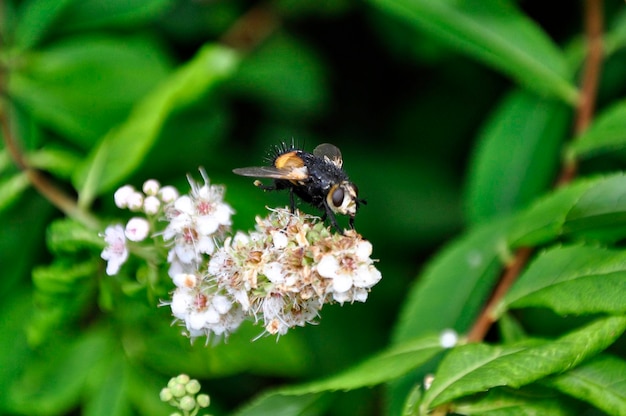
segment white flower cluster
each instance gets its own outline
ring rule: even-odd
[[[205,184],[199,184],[188,177],[191,188],[191,194],[178,197],[173,203],[165,208],[166,219],[168,224],[163,233],[163,239],[173,243],[168,255],[168,261],[171,265],[169,273],[172,278],[180,273],[193,273],[200,268],[205,255],[211,255],[215,249],[215,239],[222,239],[231,226],[231,217],[234,213],[233,209],[223,201],[224,193],[224,187],[216,185],[211,185],[205,171],[200,170]]]
[[[230,228],[231,217],[234,212],[230,206],[223,201],[224,190],[222,186],[211,185],[204,170],[200,170],[204,183],[199,183],[188,176],[192,191],[189,195],[179,196],[178,190],[171,186],[161,187],[158,181],[152,179],[145,182],[141,193],[128,184],[120,188],[114,194],[115,205],[119,208],[125,208],[137,213],[142,213],[146,217],[134,216],[123,226],[118,224],[107,227],[104,233],[106,246],[101,255],[107,262],[107,274],[115,276],[128,257],[128,242],[142,243],[149,235],[156,236],[161,234],[165,243],[169,248],[170,277],[184,271],[195,272],[201,264],[203,255],[212,253],[215,248],[215,240],[222,238]],[[159,229],[159,219],[168,221],[165,229]]]
[[[381,279],[381,274],[375,267],[371,258],[372,245],[352,229],[344,234],[331,233],[318,218],[297,213],[292,215],[287,208],[273,210],[267,219],[257,218],[256,231],[247,234],[239,233],[225,241],[224,246],[215,252],[208,265],[208,285],[231,299],[241,311],[257,321],[261,321],[267,333],[283,335],[291,328],[314,322],[324,304],[332,302],[340,303],[366,300],[370,289]],[[206,325],[207,330],[212,330],[211,325]]]
[[[224,187],[210,184],[205,172],[201,171],[205,183],[198,183],[189,178],[191,194],[181,196],[172,188],[159,186],[156,181],[147,181],[141,193],[128,186],[120,188],[114,196],[118,207],[144,212],[148,219],[135,217],[124,226],[118,225],[108,227],[104,235],[107,246],[101,256],[108,261],[107,274],[116,274],[128,256],[127,243],[141,241],[150,233],[162,236],[163,257],[167,251],[168,272],[175,286],[171,300],[164,303],[170,306],[174,317],[183,324],[189,337],[229,336],[246,319],[261,323],[266,334],[284,335],[290,328],[315,322],[323,305],[328,303],[365,302],[372,287],[382,278],[371,257],[372,245],[352,229],[342,234],[331,232],[320,219],[297,212],[293,214],[286,208],[272,210],[266,218],[256,218],[256,230],[249,233],[238,232],[233,236],[225,238],[230,229],[233,209],[223,201]],[[155,219],[167,220],[161,231],[154,229]]]

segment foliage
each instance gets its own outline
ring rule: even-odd
[[[2,144],[0,150],[0,263],[3,267],[0,309],[0,413],[38,415],[84,414],[91,415],[169,414],[158,393],[171,377],[183,373],[202,381],[202,391],[211,396],[211,414],[263,415],[426,414],[571,414],[585,411],[626,416],[626,259],[623,250],[626,233],[626,79],[626,10],[622,2],[607,1],[598,15],[599,0],[586,0],[551,12],[540,1],[470,0],[271,1],[77,0],[10,0],[0,3],[0,69]],[[356,218],[356,228],[371,244],[383,280],[369,293],[368,303],[325,307],[318,325],[295,329],[280,338],[264,337],[250,343],[263,329],[246,323],[223,344],[188,343],[166,307],[157,307],[175,288],[165,269],[131,259],[116,276],[106,276],[101,234],[107,225],[129,219],[112,203],[115,188],[155,178],[186,192],[185,176],[203,166],[213,182],[226,185],[228,203],[235,209],[234,229],[250,230],[267,207],[286,206],[287,194],[262,192],[231,169],[262,164],[268,147],[293,138],[310,151],[319,143],[332,142],[342,149],[345,168],[367,202]],[[592,75],[585,66],[598,44],[590,43],[585,21],[604,19],[599,84],[584,84]],[[438,335],[449,328],[461,335],[455,347],[442,346]],[[491,298],[507,277],[517,278]],[[595,117],[583,117],[595,102]]]

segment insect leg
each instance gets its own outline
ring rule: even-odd
[[[332,226],[338,231],[343,233],[345,231],[341,228],[340,228],[336,220],[336,218],[334,214],[330,208],[325,202],[324,204],[325,212],[324,217],[328,217],[330,221]]]
[[[255,182],[254,180],[254,185],[264,191],[271,191],[276,190],[279,188],[275,185],[277,184],[267,185],[263,184],[261,181],[257,180]]]
[[[294,193],[292,188],[289,189],[290,201],[290,210],[292,214],[295,214],[295,204]]]

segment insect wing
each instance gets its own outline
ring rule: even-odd
[[[253,167],[237,168],[233,170],[235,174],[248,177],[266,178],[292,180],[304,180],[308,177],[308,173],[306,172],[306,168],[295,168],[281,169],[274,167],[267,166],[265,167]]]
[[[341,152],[339,148],[331,144],[327,143],[319,144],[313,151],[314,156],[319,157],[325,159],[329,161],[339,168],[341,168],[343,163]]]

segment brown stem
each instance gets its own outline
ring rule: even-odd
[[[260,5],[251,9],[236,21],[222,37],[220,42],[242,52],[247,52],[253,49],[263,41],[278,27],[279,23],[277,15],[267,6]]]
[[[584,66],[581,83],[581,98],[576,110],[576,116],[574,124],[574,132],[577,137],[587,129],[593,118],[603,55],[602,35],[603,29],[602,0],[584,0],[584,15],[585,34],[587,41],[587,55]],[[522,248],[516,251],[513,261],[505,268],[502,276],[489,301],[469,332],[468,337],[468,342],[478,342],[484,339],[494,321],[493,311],[515,281],[527,263],[532,253],[532,248]],[[572,181],[577,172],[577,161],[567,161],[563,167],[556,184],[557,188]]]
[[[467,336],[468,342],[478,342],[483,340],[491,326],[496,321],[492,313],[497,305],[507,292],[515,281],[527,262],[532,252],[532,248],[521,248],[516,253],[515,257],[507,267],[504,273],[486,306]]]
[[[600,75],[602,66],[603,50],[602,36],[603,32],[602,0],[585,0],[584,5],[585,30],[587,45],[587,55],[582,74],[581,87],[581,99],[577,109],[576,118],[574,124],[574,129],[575,139],[587,129],[593,118]],[[576,160],[571,159],[566,162],[557,181],[557,187],[563,186],[571,181],[575,176],[578,168]]]
[[[98,228],[99,224],[96,218],[84,211],[78,208],[76,200],[59,188],[41,172],[29,166],[18,144],[18,142],[10,125],[10,118],[8,114],[10,107],[6,101],[1,109],[0,107],[0,122],[4,143],[9,154],[19,168],[24,171],[29,181],[36,190],[46,199],[69,217],[76,219],[85,225],[92,228]]]

